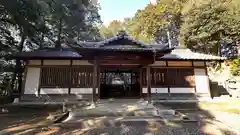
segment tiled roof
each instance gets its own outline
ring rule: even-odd
[[[106,46],[105,45],[110,43],[114,41],[122,40],[126,39],[124,40],[128,40],[137,45],[139,45],[143,48],[147,47],[146,46],[146,45],[137,40],[135,40],[131,37],[124,31],[123,31],[118,34],[118,35],[108,39],[101,41],[96,44],[95,45],[95,46],[100,47]]]
[[[135,40],[129,36],[124,32],[121,32],[121,33],[114,37],[105,40],[100,42],[80,42],[72,41],[71,39],[67,41],[66,46],[70,46],[70,48],[68,47],[63,48],[57,50],[53,48],[52,49],[48,48],[48,49],[39,50],[32,52],[24,52],[16,55],[13,57],[26,58],[30,58],[34,59],[41,58],[48,58],[71,59],[78,58],[76,59],[82,58],[82,55],[79,55],[79,53],[84,52],[89,52],[94,54],[96,50],[108,52],[112,52],[116,51],[121,52],[152,52],[162,53],[166,54],[162,57],[156,58],[158,59],[175,60],[223,60],[227,58],[222,57],[205,54],[194,52],[193,53],[190,49],[182,48],[168,49],[170,48],[166,45],[146,45],[136,40]],[[78,51],[78,53],[74,51],[74,50]]]
[[[14,56],[12,57],[27,58],[35,59],[44,58],[51,58],[68,59],[72,59],[76,58],[78,59],[82,57],[81,55],[80,55],[76,52],[72,51],[72,49],[68,48],[62,48],[61,50],[57,49],[50,48],[46,49],[38,50],[30,52],[25,52],[17,54]]]
[[[64,48],[60,50],[50,49],[37,50],[32,52],[24,52],[16,55],[17,57],[24,58],[38,59],[39,58],[55,58],[64,59],[62,58],[69,59],[74,59],[74,58],[78,59],[82,57],[81,55],[74,51],[70,48]],[[189,49],[177,48],[173,50],[172,51],[172,52],[168,54],[166,54],[162,57],[157,59],[176,60],[224,60],[227,58],[223,57],[222,57],[211,55],[201,53],[193,52]],[[153,51],[153,49],[163,50],[164,51],[165,50],[164,47],[154,47],[150,48],[93,48],[97,50],[99,49],[103,49],[109,51],[115,51],[119,50],[124,51],[136,51],[136,52],[140,51],[144,52]]]
[[[152,52],[161,53],[168,53],[173,49],[165,48],[163,47],[162,49],[158,48],[157,49],[153,48],[126,48],[128,47],[124,48],[125,47],[121,48],[117,48],[115,47],[113,48],[79,48],[76,50],[80,50],[82,49],[86,51],[89,50],[96,50],[108,52],[149,52],[154,53]]]
[[[189,49],[183,48],[175,48],[171,53],[167,54],[160,58],[161,59],[177,60],[224,60],[227,58],[223,57],[222,57],[206,54],[194,52]]]

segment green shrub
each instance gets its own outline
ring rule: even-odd
[[[236,58],[238,59],[235,59],[231,62],[230,67],[230,71],[233,76],[240,76],[240,58]]]

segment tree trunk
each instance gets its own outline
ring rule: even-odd
[[[44,36],[44,34],[42,32],[40,41],[39,45],[39,49],[43,49]]]
[[[10,89],[9,93],[11,96],[12,91],[15,87],[14,88],[16,79],[17,74],[16,67],[15,70],[12,76],[10,88],[9,91]]]
[[[77,40],[80,41],[80,31],[78,31],[77,34]]]
[[[62,18],[60,18],[59,21],[58,29],[58,33],[56,45],[55,47],[58,49],[62,48],[61,47],[61,40],[62,26]]]
[[[21,61],[18,59],[17,58],[16,67],[17,65],[18,77],[18,92],[22,93],[21,92],[22,84],[22,74],[23,72],[22,67],[23,69]],[[19,52],[22,52],[23,51],[24,43],[26,38],[24,34],[23,33],[21,41],[19,45]]]
[[[18,82],[17,88],[18,92],[21,92],[22,84],[22,65],[20,60],[18,59],[16,59],[16,64],[14,73],[12,79],[12,83],[10,89],[11,90],[10,93],[11,95],[13,91],[12,90],[16,87],[14,87],[16,83],[16,77],[18,78],[17,82]],[[20,52],[24,51],[23,50],[24,43],[26,38],[24,34],[22,34],[20,44],[19,42],[19,46],[18,51]]]

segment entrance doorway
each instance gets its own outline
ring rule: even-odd
[[[139,71],[136,67],[136,69],[128,69],[110,68],[103,68],[100,74],[100,97],[101,99],[114,98],[139,98],[140,96],[140,90],[139,75]]]

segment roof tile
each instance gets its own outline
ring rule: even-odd
[[[160,58],[163,59],[173,59],[188,60],[223,60],[227,59],[225,57],[221,57],[207,54],[199,53],[191,51],[190,49],[177,48],[175,49],[169,54],[167,54]]]

